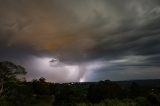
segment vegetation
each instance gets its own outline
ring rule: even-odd
[[[7,62],[0,62],[0,106],[160,106],[160,81],[156,84],[150,83],[152,84],[137,83],[141,81],[115,82],[109,81],[109,80],[91,83],[92,82],[80,83],[65,83],[61,84],[57,83],[52,83],[46,82],[46,78],[34,79],[33,81],[29,82],[17,78],[16,76],[20,74],[26,74],[25,70],[22,66],[16,65],[13,63],[9,62],[5,61]]]

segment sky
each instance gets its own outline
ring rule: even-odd
[[[156,79],[160,78],[160,23],[160,4],[159,0],[0,0],[0,61],[11,61],[24,67],[27,72],[26,78],[29,80],[45,77],[49,82],[85,82],[105,80],[123,80],[146,79]]]

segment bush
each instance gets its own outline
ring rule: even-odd
[[[136,102],[134,100],[128,99],[121,100],[115,99],[108,99],[104,101],[105,105],[106,106],[136,106]]]
[[[137,102],[137,106],[150,106],[150,104],[148,100],[146,99],[148,98],[142,97],[138,97],[134,100]]]
[[[148,98],[147,98],[150,103],[154,105],[160,105],[160,96],[154,93],[150,93],[148,96]]]
[[[11,104],[7,99],[7,97],[3,96],[1,97],[0,98],[0,106],[11,106]]]

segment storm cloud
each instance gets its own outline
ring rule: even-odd
[[[27,79],[31,79],[35,78],[44,77],[49,81],[58,82],[87,81],[96,81],[108,79],[113,80],[145,79],[150,78],[160,78],[159,70],[160,62],[160,23],[159,25],[160,17],[160,2],[157,0],[120,0],[122,1],[114,0],[81,0],[77,1],[73,0],[26,0],[0,0],[0,60],[2,61],[7,60],[15,62],[25,67],[28,73],[27,75]],[[49,66],[51,58],[57,58],[60,62],[55,66]]]

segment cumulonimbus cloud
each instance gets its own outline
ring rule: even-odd
[[[115,62],[121,62],[127,58],[125,57],[143,57],[146,59],[142,61],[139,60],[134,64],[129,65],[134,66],[140,67],[141,62],[145,65],[150,64],[150,67],[154,68],[158,66],[160,62],[156,57],[158,58],[160,53],[160,42],[159,44],[160,36],[160,31],[159,30],[160,26],[158,23],[160,19],[159,12],[160,14],[160,5],[158,0],[140,0],[142,1],[135,0],[127,1],[129,0],[117,1],[101,0],[97,1],[95,0],[77,1],[73,0],[63,1],[53,0],[55,1],[45,0],[47,1],[39,0],[32,1],[16,0],[13,1],[7,0],[3,1],[0,1],[0,42],[0,46],[1,60],[7,59],[12,60],[16,62],[22,63],[21,61],[27,62],[29,64],[28,58],[30,56],[43,58],[44,57],[50,57],[54,56],[58,54],[64,67],[66,64],[68,68],[74,65],[76,70],[81,70],[77,76],[73,74],[73,78],[69,78],[69,81],[78,81],[85,73],[89,73],[86,68],[81,68],[93,61],[99,62],[100,60],[102,65],[104,60],[107,61],[106,66],[110,61]],[[58,77],[56,77],[56,73],[52,73],[54,80],[61,81],[66,81],[60,76],[64,76],[59,73]],[[35,66],[30,66],[29,77],[33,73],[38,76],[38,72],[33,70]],[[126,67],[129,67],[124,63],[117,63],[115,66],[118,71],[120,65],[127,70]],[[51,78],[50,74],[46,72],[46,77]],[[99,74],[96,75],[100,76],[101,71],[98,71]],[[67,67],[60,70],[67,70]],[[105,72],[107,72],[102,69],[95,69],[97,70],[102,70]],[[114,70],[113,68],[109,68],[110,70]],[[97,74],[97,71],[93,72]]]

